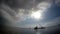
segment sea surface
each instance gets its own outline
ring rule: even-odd
[[[60,27],[47,27],[49,28],[42,29],[38,29],[36,30],[32,28],[6,28],[5,30],[5,28],[2,30],[4,34],[60,34]]]

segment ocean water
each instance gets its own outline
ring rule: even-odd
[[[35,30],[32,28],[10,28],[3,30],[3,33],[6,34],[60,34],[60,27],[57,28],[56,26],[55,28],[53,27],[51,28],[50,26],[49,28],[43,29],[39,29]]]

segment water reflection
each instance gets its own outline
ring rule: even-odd
[[[34,34],[40,34],[42,33],[38,30],[34,30],[37,32]]]
[[[38,30],[36,33],[37,34],[41,34]]]

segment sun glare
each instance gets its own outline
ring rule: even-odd
[[[42,11],[40,10],[39,10],[35,12],[32,12],[31,17],[36,18],[34,19],[38,19],[41,18],[42,14],[41,15]]]

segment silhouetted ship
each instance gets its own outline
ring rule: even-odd
[[[45,27],[42,27],[38,28],[37,26],[33,29],[37,30],[38,29],[45,29]]]

